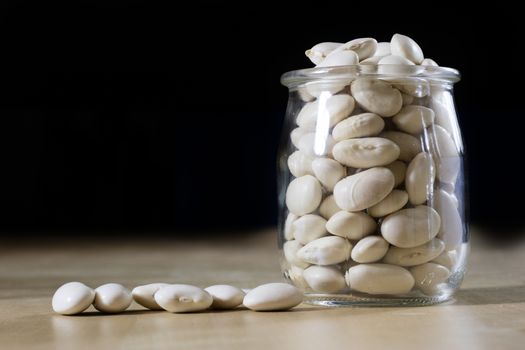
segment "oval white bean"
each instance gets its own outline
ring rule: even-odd
[[[207,292],[212,296],[213,300],[211,307],[215,309],[232,309],[242,304],[245,294],[242,290],[236,287],[228,285],[214,285],[203,289]]]
[[[349,50],[355,52],[358,56],[359,60],[363,60],[366,59],[374,54],[377,48],[377,41],[372,38],[357,38],[359,39],[354,39],[348,42],[341,45],[334,50],[334,52],[343,51],[347,51]]]
[[[403,106],[409,105],[413,103],[414,99],[414,97],[408,94],[402,92],[401,94],[402,96],[402,102]]]
[[[305,154],[300,151],[296,151],[289,156],[287,161],[289,170],[292,174],[292,175],[296,177],[300,177],[306,175],[313,175],[312,163],[314,158]]]
[[[385,165],[390,163],[397,159],[400,153],[399,147],[393,142],[385,138],[377,137],[369,137],[365,138],[360,138],[344,140],[337,143],[334,145],[332,152],[335,159],[344,165],[356,168],[368,168]]]
[[[444,243],[440,240],[435,238],[428,242],[418,246],[410,248],[402,248],[391,246],[388,251],[383,260],[386,263],[403,266],[413,266],[422,264],[430,261],[438,257],[444,250]]]
[[[359,62],[360,65],[377,65],[379,62],[384,56],[373,56]]]
[[[132,301],[132,297],[130,291],[120,284],[114,283],[110,283],[100,286],[95,289],[95,298],[93,302],[93,306],[98,310],[105,313],[116,313],[121,312],[127,309],[130,305]]]
[[[317,123],[326,123],[326,128],[331,127],[350,115],[355,106],[355,101],[353,97],[347,94],[340,94],[331,96],[325,99],[320,99],[313,102],[306,103],[298,114],[296,121],[297,125],[308,130],[315,130]]]
[[[315,176],[326,189],[330,192],[332,192],[335,184],[345,176],[346,172],[345,168],[338,162],[332,159],[324,158],[317,158],[311,163],[311,167]]]
[[[414,208],[407,209],[403,209],[388,216],[384,219],[381,225],[381,232],[384,238],[392,245],[403,248],[409,248],[418,246],[429,241],[435,237],[439,231],[441,222],[439,214],[432,208],[427,206],[422,205]]]
[[[421,144],[419,140],[415,137],[409,134],[401,132],[393,131],[383,131],[379,136],[390,140],[398,146],[400,150],[399,156],[399,160],[410,162],[416,155],[422,151]]]
[[[299,141],[298,146],[299,150],[305,155],[310,157],[321,156],[321,157],[331,155],[333,147],[336,144],[331,135],[328,134],[324,135],[319,133],[311,132],[302,136]]]
[[[155,302],[165,310],[169,312],[176,313],[192,312],[201,311],[209,308],[213,302],[213,298],[209,293],[202,289],[195,286],[182,284],[173,284],[162,288],[154,294]]]
[[[326,219],[330,219],[333,215],[342,210],[337,205],[335,201],[334,195],[330,195],[324,199],[319,208],[319,213]]]
[[[305,84],[305,88],[307,93],[315,98],[319,98],[323,94],[334,95],[338,93],[351,83],[351,80],[347,79],[332,79],[328,80],[322,80],[309,82]]]
[[[144,307],[151,310],[163,310],[157,303],[154,298],[154,294],[161,288],[170,285],[166,283],[150,283],[152,284],[143,285],[135,287],[131,292],[133,300]]]
[[[284,235],[286,240],[292,240],[294,236],[293,235],[293,225],[292,225],[295,220],[297,220],[298,216],[290,212],[287,216],[285,221],[284,228]]]
[[[376,52],[375,50],[374,56],[379,56],[379,57],[391,55],[390,44],[390,42],[379,42],[377,45]]]
[[[267,284],[261,285],[249,291],[244,298],[243,303],[245,307],[255,311],[267,311],[288,310],[300,304],[303,300],[303,293],[295,287],[286,283],[271,283]]]
[[[412,39],[407,36],[399,34],[394,34],[390,42],[392,55],[395,55],[404,57],[416,64],[421,64],[424,59],[424,56],[422,51],[418,44]]]
[[[382,58],[378,63],[379,67],[378,68],[378,74],[398,74],[409,73],[409,68],[407,69],[408,66],[415,65],[411,61],[401,56],[390,55]]]
[[[304,278],[309,287],[314,291],[320,293],[336,293],[340,291],[346,287],[345,279],[343,275],[340,270],[334,267],[330,266],[311,266],[304,270],[303,275]]]
[[[290,264],[304,269],[310,265],[308,262],[304,261],[298,256],[298,252],[303,246],[301,243],[295,240],[291,240],[283,243],[283,251],[285,258]]]
[[[431,261],[437,264],[441,265],[445,267],[451,271],[455,270],[456,264],[458,260],[458,258],[457,251],[453,250],[451,251],[445,251],[439,256]]]
[[[69,282],[59,287],[54,294],[52,300],[52,307],[55,312],[65,315],[71,315],[80,313],[87,309],[92,303],[95,297],[95,291],[91,288],[80,282]]]
[[[397,160],[393,162],[384,166],[384,167],[388,169],[393,173],[395,181],[395,187],[399,186],[400,184],[404,183],[407,166],[404,162]]]
[[[351,87],[351,92],[357,103],[365,110],[379,115],[383,117],[390,117],[399,112],[402,106],[402,97],[400,91],[394,88],[389,84],[383,81],[364,78],[353,80]]]
[[[301,216],[312,212],[318,208],[322,198],[322,190],[321,185],[317,179],[310,175],[305,175],[291,181],[286,192],[286,204],[290,212],[294,213],[296,215]]]
[[[414,286],[414,279],[408,270],[400,266],[376,263],[374,264],[363,264],[351,267],[347,272],[345,277],[347,283],[351,289],[370,294],[404,294],[409,292]]]
[[[450,275],[450,271],[446,267],[433,263],[428,263],[413,267],[410,270],[410,271],[415,281],[415,287],[419,288],[422,292],[428,295],[434,295],[439,291],[439,287],[447,280]]]
[[[435,124],[426,130],[428,130],[428,147],[435,156],[434,157],[436,164],[436,176],[440,181],[451,184],[455,184],[458,175],[460,170],[461,160],[459,156],[459,152],[452,138],[444,128]]]
[[[291,133],[290,134],[290,138],[292,142],[293,145],[297,148],[299,148],[299,141],[302,136],[310,132],[311,131],[303,128],[298,127],[294,129],[293,129]]]
[[[425,58],[422,62],[421,65],[424,66],[438,66],[438,65],[434,60],[429,58]]]
[[[295,265],[291,265],[287,272],[288,272],[288,277],[291,282],[300,289],[305,290],[309,287],[305,280],[303,276],[304,269],[296,266]]]
[[[406,173],[405,187],[408,194],[410,203],[413,205],[417,205],[425,203],[432,193],[435,177],[435,165],[429,153],[421,152],[413,158],[408,167]]]
[[[323,237],[310,242],[303,247],[297,252],[297,256],[303,260],[312,264],[321,265],[333,265],[349,259],[351,253],[352,245],[347,239],[337,236],[326,236],[328,237]]]
[[[359,63],[359,56],[355,52],[350,50],[346,50],[338,51],[334,50],[323,59],[316,67],[333,67],[338,66],[355,65]]]
[[[379,218],[390,214],[399,210],[407,204],[408,200],[408,195],[406,191],[400,190],[394,190],[381,201],[367,210],[368,214],[373,217]]]
[[[327,222],[325,219],[318,215],[308,214],[301,217],[294,221],[293,226],[294,238],[302,244],[306,244],[318,238],[325,236],[328,233],[325,227]]]
[[[338,47],[344,43],[330,42],[323,42],[313,46],[310,50],[306,50],[305,55],[316,65],[320,63],[327,55]]]
[[[386,197],[392,190],[394,186],[394,176],[390,170],[382,167],[368,169],[347,177],[337,183],[334,189],[334,198],[338,207],[344,210],[351,211],[359,211],[370,207],[378,203]]]
[[[383,57],[379,62],[379,64],[394,65],[414,65],[414,63],[406,58],[401,56],[391,55],[390,55]]]
[[[376,222],[368,215],[362,212],[356,212],[352,213],[344,211],[340,211],[331,217],[326,224],[326,229],[332,234],[353,240],[357,240],[372,233],[376,230],[377,226]]]
[[[399,113],[394,116],[392,120],[398,129],[402,131],[410,134],[417,135],[421,133],[423,129],[429,126],[434,122],[435,116],[434,112],[432,109],[422,106],[413,105],[409,105],[402,108]]]
[[[433,206],[440,216],[441,220],[441,225],[437,236],[444,241],[447,250],[452,250],[457,248],[462,242],[463,230],[463,223],[453,196],[449,194],[441,189],[434,192],[431,202]]]
[[[332,134],[333,138],[337,141],[340,141],[353,138],[378,135],[383,129],[385,125],[383,119],[376,114],[372,113],[362,113],[350,117],[339,122],[334,128]]]
[[[351,253],[351,257],[355,262],[362,263],[370,263],[375,262],[380,260],[384,257],[388,250],[389,246],[388,242],[381,237],[377,236],[367,236],[357,242],[353,248]]]

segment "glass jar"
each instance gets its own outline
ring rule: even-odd
[[[279,225],[279,244],[282,254],[281,265],[284,276],[304,292],[308,303],[330,306],[365,305],[374,306],[411,305],[430,305],[448,300],[457,291],[463,278],[469,246],[464,179],[463,147],[452,95],[453,84],[459,80],[459,72],[453,69],[433,66],[357,65],[351,66],[314,68],[289,72],[282,76],[282,83],[289,88],[289,98],[278,157]]]

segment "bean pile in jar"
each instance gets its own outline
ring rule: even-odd
[[[326,42],[314,46],[305,53],[317,67],[328,67],[354,65],[377,65],[377,77],[362,76],[352,80],[322,80],[310,82],[299,87],[297,92],[304,103],[295,118],[296,127],[289,136],[295,150],[287,158],[288,169],[293,176],[286,190],[287,215],[284,226],[285,241],[283,248],[288,279],[303,290],[316,293],[345,293],[351,291],[372,294],[401,295],[417,290],[428,295],[436,294],[450,275],[457,260],[457,249],[461,243],[463,229],[454,188],[461,166],[460,155],[446,122],[437,123],[437,107],[430,98],[432,86],[423,79],[395,77],[407,66],[438,66],[434,60],[425,58],[419,45],[407,36],[395,34],[389,42],[378,42],[371,38],[355,39],[345,44]]]

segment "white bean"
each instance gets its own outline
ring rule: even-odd
[[[429,58],[425,58],[422,62],[421,65],[424,66],[435,66],[437,67],[438,65],[434,60]]]
[[[441,222],[439,214],[432,208],[427,206],[422,205],[414,208],[404,209],[389,215],[383,221],[381,225],[381,232],[384,238],[392,245],[403,248],[409,248],[418,246],[429,241],[436,236],[439,231]]]
[[[422,264],[430,261],[436,258],[444,251],[445,246],[442,240],[435,238],[428,242],[418,246],[410,248],[401,248],[393,246],[390,247],[383,260],[385,263],[403,266],[413,266]]]
[[[297,148],[299,148],[299,141],[302,136],[310,132],[311,131],[303,128],[298,127],[294,129],[293,129],[291,133],[290,134],[290,138],[292,142],[293,145]]]
[[[317,158],[311,163],[311,167],[315,176],[326,189],[330,192],[332,192],[335,185],[340,180],[345,176],[346,172],[345,168],[338,162],[332,159],[324,158]]]
[[[312,163],[314,158],[305,154],[300,151],[296,151],[289,156],[287,161],[289,170],[292,175],[296,177],[300,177],[306,175],[313,175]]]
[[[435,294],[439,291],[439,287],[447,280],[450,275],[450,271],[446,267],[433,263],[428,263],[413,267],[410,270],[410,271],[415,281],[415,287],[419,288],[422,292],[430,296]]]
[[[286,192],[286,204],[290,212],[294,213],[296,215],[301,216],[312,212],[318,208],[322,198],[322,190],[321,185],[317,179],[310,175],[305,175],[291,181]]]
[[[326,224],[326,229],[332,234],[342,237],[354,240],[360,239],[372,233],[376,230],[377,226],[376,222],[368,215],[362,212],[356,212],[352,213],[344,211],[340,211],[331,217]]]
[[[434,122],[435,116],[434,112],[432,109],[422,106],[413,105],[409,105],[402,108],[399,113],[394,116],[392,120],[398,129],[404,132],[414,135],[419,135],[423,130],[425,128],[429,126]]]
[[[400,91],[394,88],[389,84],[383,81],[365,78],[353,80],[351,87],[351,92],[357,103],[365,110],[379,115],[383,117],[390,117],[398,113],[402,106],[402,97]]]
[[[459,152],[452,138],[449,134],[443,127],[435,124],[428,129],[428,147],[433,154],[436,162],[436,176],[440,181],[451,184],[455,184],[458,175],[460,170],[461,160],[459,156]]]
[[[355,101],[353,97],[347,94],[328,96],[326,99],[321,99],[311,102],[305,104],[297,116],[296,123],[301,127],[308,130],[314,130],[318,124],[323,125],[328,128],[333,126],[343,119],[350,115],[355,106]]]
[[[306,244],[318,238],[325,236],[327,232],[326,228],[325,228],[327,221],[319,215],[308,214],[301,217],[294,221],[293,226],[293,231],[295,239],[302,244]]]
[[[249,291],[244,298],[243,303],[245,307],[255,311],[273,311],[290,309],[300,304],[303,299],[303,293],[295,287],[286,283],[271,283],[267,284],[261,285]]]
[[[287,216],[285,221],[284,228],[284,235],[286,240],[292,240],[294,235],[293,230],[293,223],[296,219],[297,221],[298,216],[290,212]]]
[[[245,294],[242,290],[236,287],[228,285],[214,285],[203,289],[207,292],[212,296],[213,300],[211,307],[215,309],[232,309],[242,304]]]
[[[309,82],[305,84],[305,88],[307,93],[315,98],[319,98],[322,94],[334,95],[338,93],[351,83],[351,80],[345,79],[326,79],[322,80]]]
[[[456,264],[458,260],[457,250],[452,250],[450,251],[445,251],[440,255],[436,258],[431,261],[435,263],[443,266],[452,271],[455,270]]]
[[[412,39],[407,36],[399,34],[394,34],[390,42],[391,46],[391,51],[392,55],[402,56],[406,58],[416,64],[421,64],[424,58],[423,52],[417,43]]]
[[[366,59],[374,54],[377,48],[377,41],[372,38],[357,38],[359,39],[354,39],[348,42],[341,45],[334,50],[334,52],[351,50],[357,54],[360,60]]]
[[[440,189],[434,192],[431,202],[433,207],[437,211],[441,218],[441,225],[437,236],[444,241],[447,250],[452,250],[457,248],[462,242],[463,230],[463,223],[453,196],[449,194],[445,191]]]
[[[409,292],[414,286],[414,279],[408,270],[402,267],[394,265],[382,264],[374,263],[376,264],[363,264],[351,267],[347,272],[345,278],[347,283],[351,289],[370,294],[404,294]]]
[[[331,52],[335,49],[344,43],[330,42],[323,42],[318,44],[317,44],[310,49],[306,50],[305,54],[314,64],[318,64]]]
[[[319,213],[326,219],[330,219],[333,215],[342,210],[337,205],[335,201],[334,195],[330,195],[324,199],[319,208]]]
[[[422,151],[421,144],[419,140],[415,137],[409,134],[401,132],[393,131],[383,131],[379,136],[390,140],[398,146],[400,150],[399,159],[406,162],[410,162],[416,155]]]
[[[359,263],[370,263],[378,261],[382,259],[387,252],[389,247],[388,242],[381,237],[377,236],[368,236],[358,241],[352,250],[351,255],[352,260]]]
[[[369,137],[365,138],[360,138],[344,140],[336,143],[332,150],[332,154],[337,161],[347,166],[357,168],[370,168],[372,167],[386,165],[396,160],[400,154],[400,148],[393,142],[385,138],[377,137]]]
[[[303,246],[301,243],[295,240],[290,240],[285,242],[283,246],[283,251],[285,258],[290,264],[304,269],[310,265],[308,262],[304,261],[298,256],[298,252]]]
[[[384,120],[376,114],[372,113],[361,113],[350,117],[339,122],[334,128],[332,134],[333,138],[337,141],[340,141],[353,138],[378,135],[383,129],[385,125]]]
[[[377,45],[376,52],[375,50],[374,56],[379,56],[379,57],[391,55],[390,44],[390,42],[379,42]]]
[[[355,52],[350,50],[346,50],[338,51],[334,50],[334,51],[327,55],[316,67],[331,67],[338,66],[355,65],[359,63],[359,56]]]
[[[334,189],[334,198],[338,207],[344,210],[351,211],[359,211],[370,207],[378,203],[382,200],[390,193],[394,186],[394,176],[391,171],[386,168],[380,167],[369,169],[347,177],[338,182]]]
[[[326,156],[331,154],[335,141],[330,134],[324,134],[314,132],[310,132],[302,136],[299,141],[298,146],[299,150],[304,154],[309,157],[322,156]]]
[[[399,186],[400,184],[404,183],[407,166],[404,162],[397,160],[385,166],[384,167],[388,169],[393,173],[395,180],[395,187]]]
[[[408,194],[410,203],[413,205],[417,205],[425,203],[432,193],[435,177],[435,165],[429,153],[425,152],[421,152],[413,158],[408,167],[406,172],[405,187]]]
[[[343,275],[340,270],[332,266],[311,266],[304,270],[303,275],[304,278],[309,287],[316,292],[323,293],[336,293],[340,291],[346,287],[345,279]]]
[[[159,306],[169,312],[175,313],[179,313],[201,311],[209,308],[213,302],[213,297],[206,291],[196,286],[181,284],[174,284],[163,287],[155,293],[154,297]]]
[[[132,301],[132,297],[130,291],[120,284],[114,283],[110,283],[100,286],[95,289],[95,298],[93,302],[93,306],[98,310],[105,313],[116,313],[121,312],[127,309],[130,305]]]
[[[138,286],[133,289],[131,293],[134,301],[148,309],[153,310],[163,310],[157,303],[154,298],[154,295],[159,289],[168,285],[170,285],[166,283],[152,283],[150,284]]]
[[[52,300],[52,307],[55,312],[65,315],[71,315],[80,313],[87,309],[92,303],[95,297],[95,291],[91,288],[80,282],[69,282],[59,287],[54,294]]]
[[[347,239],[336,236],[326,236],[328,237],[323,237],[310,242],[303,247],[297,252],[297,256],[303,260],[312,264],[321,265],[331,265],[343,262],[349,258],[351,253],[352,245]]]
[[[381,201],[367,210],[369,215],[376,218],[385,216],[397,211],[404,207],[408,201],[408,195],[406,191],[400,190],[395,190],[395,189]]]

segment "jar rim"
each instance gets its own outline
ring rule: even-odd
[[[324,67],[317,67],[290,71],[285,73],[281,77],[281,83],[290,89],[306,83],[324,80],[334,81],[335,80],[354,79],[358,77],[365,77],[381,79],[384,78],[405,78],[409,79],[413,78],[424,79],[432,82],[453,84],[459,81],[461,77],[459,71],[453,68],[434,66],[408,65],[384,64],[386,65],[355,65]]]

